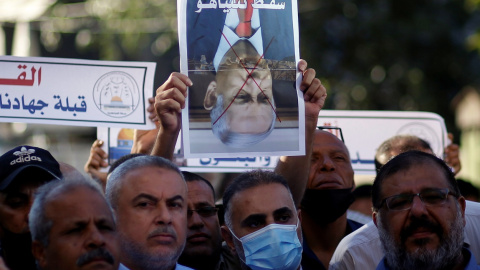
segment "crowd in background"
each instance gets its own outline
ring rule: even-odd
[[[317,129],[317,118],[326,98],[326,89],[302,60],[297,68],[304,74],[301,85],[305,101],[305,116],[306,156],[282,156],[274,171],[255,170],[240,174],[226,187],[220,204],[216,203],[215,191],[209,180],[190,172],[182,171],[172,162],[174,146],[181,127],[181,110],[185,105],[186,89],[192,83],[187,76],[175,72],[158,90],[149,109],[151,119],[157,122],[158,129],[137,134],[132,154],[123,157],[110,166],[108,173],[99,173],[107,158],[98,141],[93,143],[90,157],[84,167],[91,177],[87,178],[71,166],[55,159],[47,150],[27,145],[18,146],[0,156],[0,269],[129,269],[133,270],[152,269],[388,269],[479,269],[477,262],[480,258],[480,208],[478,203],[465,199],[478,200],[478,192],[454,176],[461,168],[457,144],[447,145],[445,161],[435,157],[428,143],[415,136],[396,136],[379,144],[375,158],[378,172],[373,185],[356,187],[348,149],[342,141],[330,132]]]

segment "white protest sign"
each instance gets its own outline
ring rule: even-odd
[[[376,149],[385,140],[396,135],[405,134],[415,135],[429,142],[436,155],[443,158],[443,150],[447,143],[447,134],[443,118],[437,114],[426,112],[373,111],[355,111],[321,110],[318,120],[318,126],[328,126],[341,128],[345,143],[349,151],[355,174],[375,175],[374,158]],[[176,149],[177,164],[192,172],[241,172],[254,169],[265,169],[270,170],[274,169],[280,157],[274,156],[227,158],[192,158],[184,159],[179,156],[180,150],[179,140],[177,140]],[[98,137],[107,142],[109,155],[115,160],[122,155],[130,152],[132,142],[125,141],[129,133],[133,139],[133,130],[131,133],[117,129],[108,129],[98,129]],[[331,129],[330,131],[340,138],[339,130]]]
[[[246,170],[259,169],[274,169],[279,157],[255,157],[233,158],[193,158],[185,159],[180,153],[181,144],[179,139],[177,140],[174,157],[175,157],[176,161],[175,163],[183,169],[194,172],[242,172]],[[126,128],[115,128],[97,127],[97,139],[104,141],[102,148],[108,155],[108,163],[111,164],[123,156],[129,154],[133,145],[133,138],[134,130]],[[179,134],[179,138],[181,138],[181,134]]]
[[[353,168],[356,174],[364,174],[375,175],[374,158],[376,150],[381,143],[390,138],[396,135],[410,134],[421,138],[428,142],[436,155],[442,158],[444,148],[447,144],[447,134],[445,124],[443,118],[437,114],[426,112],[375,111],[351,111],[329,110],[322,110],[319,115],[318,126],[333,126],[341,128],[346,145],[349,150]],[[331,130],[335,135],[337,130]]]
[[[148,120],[146,109],[149,97],[153,96],[153,84],[156,63],[136,62],[101,61],[70,59],[0,56],[0,122],[21,122],[66,125],[83,126],[108,126],[129,127],[141,129],[151,129],[155,127],[153,123]]]

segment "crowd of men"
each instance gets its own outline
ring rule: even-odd
[[[372,221],[364,225],[347,217],[347,210],[354,200],[354,175],[348,149],[340,139],[328,132],[317,129],[318,115],[326,99],[326,90],[312,69],[307,69],[306,61],[300,60],[298,68],[303,74],[301,86],[305,101],[305,116],[306,156],[283,156],[274,171],[255,170],[240,174],[226,189],[222,197],[222,212],[216,205],[215,191],[210,181],[194,173],[182,171],[172,162],[174,145],[181,127],[181,110],[185,105],[187,89],[192,83],[187,76],[175,72],[158,90],[149,111],[159,127],[153,131],[137,133],[133,152],[112,165],[108,173],[99,173],[106,155],[95,141],[85,168],[92,178],[86,177],[67,164],[58,162],[47,150],[27,145],[17,147],[3,154],[0,159],[0,270],[59,269],[96,269],[165,270],[286,269],[480,269],[476,262],[480,260],[480,208],[478,203],[466,202],[459,190],[454,172],[459,172],[458,145],[449,145],[446,150],[446,161],[436,158],[427,142],[412,136],[395,137],[380,145],[376,157],[378,172],[371,189]]]

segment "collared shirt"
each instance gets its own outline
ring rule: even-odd
[[[362,224],[366,224],[373,220],[371,215],[369,216],[357,211],[353,210],[347,210],[347,219],[349,219],[357,222]]]
[[[379,262],[384,257],[377,229],[373,222],[369,222],[361,228],[345,237],[339,244],[330,262],[330,270],[354,270],[375,269]],[[466,224],[464,232],[464,242],[475,257],[476,261],[480,261],[480,203],[470,201],[466,201],[466,205],[465,216]]]
[[[216,71],[218,71],[218,67],[220,62],[223,57],[237,41],[241,39],[248,40],[252,45],[255,49],[259,55],[263,55],[263,42],[260,25],[258,9],[254,9],[251,21],[253,22],[251,26],[254,33],[251,37],[248,38],[238,37],[235,31],[236,28],[239,23],[237,12],[229,12],[226,17],[225,24],[222,31],[222,35],[218,48],[214,57],[213,63]]]
[[[320,270],[327,269],[317,257],[314,252],[310,249],[304,235],[303,244],[303,249],[302,260],[301,265],[304,270]],[[363,224],[357,222],[352,220],[347,219],[347,223],[346,234],[347,235],[361,227]]]
[[[468,261],[468,263],[464,269],[465,270],[479,270],[480,268],[480,267],[477,263],[474,256],[472,256],[472,253],[467,248],[463,248],[463,252],[466,256],[466,258]],[[391,269],[385,264],[385,259],[383,258],[378,265],[376,269],[377,270],[387,270]]]
[[[194,269],[178,264],[177,262],[175,269],[176,270],[192,270]],[[118,270],[131,270],[127,268],[127,267],[120,263]]]

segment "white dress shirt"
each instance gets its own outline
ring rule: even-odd
[[[248,38],[238,37],[235,30],[239,23],[238,13],[236,11],[231,11],[227,14],[224,27],[222,31],[222,36],[213,61],[214,67],[217,72],[219,64],[223,57],[228,51],[238,40],[243,39],[250,41],[250,42],[256,50],[259,55],[263,55],[263,41],[261,33],[260,21],[259,17],[259,13],[258,9],[254,9],[251,20],[251,27],[254,32],[252,36]]]

